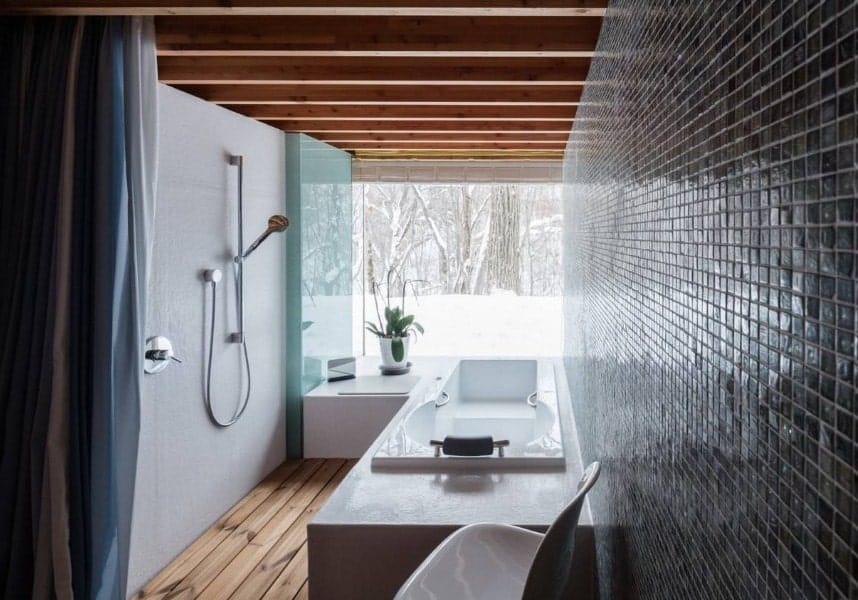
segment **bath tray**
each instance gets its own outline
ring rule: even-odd
[[[336,390],[337,395],[344,396],[394,396],[407,397],[420,378],[415,376],[399,377],[392,378],[381,375],[371,375],[369,376],[360,376],[354,379],[338,382],[332,389]]]

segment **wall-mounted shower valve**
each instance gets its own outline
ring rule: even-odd
[[[221,270],[217,269],[208,269],[203,272],[203,277],[206,282],[216,283],[220,282],[222,278],[222,274]]]
[[[168,338],[161,336],[153,336],[146,341],[146,345],[144,353],[144,371],[149,374],[157,373],[163,370],[172,362],[182,363],[182,359],[175,357],[172,344]]]

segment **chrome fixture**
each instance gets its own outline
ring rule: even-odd
[[[162,371],[172,362],[182,363],[183,361],[175,356],[172,344],[168,338],[161,336],[153,336],[146,340],[144,356],[144,372],[148,374],[154,374]]]
[[[237,180],[237,213],[238,217],[237,236],[237,253],[234,258],[236,279],[235,281],[237,300],[238,331],[231,333],[228,339],[232,343],[240,344],[247,377],[247,388],[244,397],[231,418],[227,421],[220,421],[213,412],[211,398],[213,350],[216,309],[217,284],[222,278],[222,272],[217,269],[206,270],[203,275],[204,280],[212,286],[211,318],[205,394],[205,404],[208,415],[213,424],[219,427],[227,427],[237,422],[247,408],[251,392],[251,372],[247,345],[244,330],[244,302],[243,263],[271,234],[285,231],[289,224],[287,217],[280,215],[273,215],[269,218],[267,228],[248,248],[244,250],[243,229],[243,157],[238,154],[229,157],[229,164],[238,167]]]
[[[279,233],[285,231],[289,224],[288,218],[282,215],[273,215],[269,218],[267,228],[244,252],[241,256],[235,258],[235,262],[240,262],[251,254],[273,233]]]
[[[239,331],[232,333],[229,339],[234,343],[242,343],[244,338],[244,296],[243,273],[243,260],[252,254],[272,233],[279,233],[285,231],[289,224],[288,218],[282,215],[272,215],[269,219],[267,228],[244,252],[234,257],[237,271],[238,291]],[[239,191],[238,244],[239,252],[243,245],[243,227],[241,182],[243,169],[241,157],[237,157],[239,161]]]

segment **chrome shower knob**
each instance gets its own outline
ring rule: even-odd
[[[170,340],[163,336],[154,336],[147,339],[144,351],[144,372],[150,374],[158,373],[162,371],[173,361],[179,363],[184,362],[175,356],[172,344]]]

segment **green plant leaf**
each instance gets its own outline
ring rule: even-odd
[[[407,334],[408,329],[411,325],[414,320],[414,315],[408,315],[399,319],[395,324],[394,329],[396,334],[401,336]]]
[[[385,308],[385,330],[387,335],[391,335],[393,333],[392,326],[395,321],[392,309],[388,305]]]
[[[394,337],[391,344],[392,355],[394,360],[397,362],[403,361],[404,357],[405,350],[403,341],[401,337]]]
[[[424,334],[424,329],[421,324],[415,321],[413,323],[413,328],[417,330],[420,334]]]
[[[384,335],[372,321],[366,321],[366,330],[370,332],[379,337],[383,337]]]

